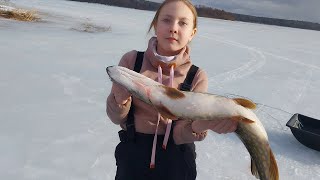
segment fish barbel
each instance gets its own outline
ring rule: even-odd
[[[279,176],[277,164],[269,143],[267,134],[261,122],[251,109],[255,109],[255,104],[249,100],[241,98],[229,98],[217,95],[206,93],[201,93],[180,91],[176,89],[165,86],[143,75],[121,66],[109,66],[107,69],[107,73],[112,81],[121,85],[127,89],[130,93],[144,102],[153,106],[164,118],[168,118],[174,120],[178,119],[199,120],[209,120],[230,119],[238,121],[238,126],[235,132],[239,138],[243,143],[251,156],[251,171],[253,175],[262,180],[278,180]]]

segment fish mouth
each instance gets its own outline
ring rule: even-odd
[[[148,96],[149,92],[148,88],[151,83],[151,85],[156,81],[151,81],[146,79],[146,76],[128,69],[126,67],[116,66],[108,66],[106,69],[108,75],[112,82],[119,84],[123,86],[130,92],[134,95],[138,97],[142,97],[142,99],[144,99],[146,103],[152,104],[152,103]],[[149,98],[143,98],[144,96]],[[146,95],[141,95],[141,94],[145,94]]]
[[[113,78],[111,76],[110,68],[114,67],[112,66],[108,66],[106,69],[106,71],[108,75],[110,80],[113,81]]]
[[[110,78],[110,68],[114,67],[112,66],[108,66],[106,69],[106,71]]]
[[[117,73],[116,69],[115,71],[116,67],[114,66],[108,66],[106,69],[107,75],[108,73],[109,79],[113,82],[115,82],[115,80],[114,76],[118,76],[116,75],[119,74],[119,72]]]

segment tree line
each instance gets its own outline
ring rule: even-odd
[[[316,30],[320,31],[320,24],[311,22],[292,20],[280,19],[276,18],[260,17],[248,15],[233,13],[222,10],[209,7],[200,5],[196,7],[199,17],[203,17],[221,19],[235,21],[240,21],[247,22],[264,24],[281,26],[297,28],[305,29]],[[93,3],[97,3],[114,6],[144,10],[156,11],[160,7],[160,3],[153,2],[144,0],[70,0],[73,1],[86,2]]]
[[[156,11],[160,6],[160,3],[153,2],[144,0],[70,0],[73,1],[86,2],[93,3],[97,3],[114,6],[130,8],[144,10]],[[229,20],[235,20],[235,17],[230,13],[222,10],[209,8],[210,7],[200,6],[196,6],[198,16],[203,17],[213,18]]]
[[[261,17],[246,15],[233,13],[234,16],[236,21],[240,21],[247,22],[264,24],[282,26],[295,28],[306,29],[315,30],[320,31],[320,24],[318,23],[309,22],[303,21],[293,20],[279,19],[275,18]]]

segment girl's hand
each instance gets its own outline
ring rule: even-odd
[[[213,120],[197,120],[192,123],[192,130],[196,133],[200,133],[210,129],[211,130],[219,134],[222,134],[234,132],[237,128],[238,122],[231,119],[217,119]]]
[[[127,102],[131,100],[131,95],[127,90],[127,89],[120,85],[116,83],[113,83],[112,90],[113,93],[115,98],[116,103],[119,104],[123,105],[127,103]]]

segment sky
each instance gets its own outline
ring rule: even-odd
[[[112,123],[105,113],[105,100],[110,92],[112,84],[104,68],[118,63],[123,54],[133,49],[144,51],[152,34],[147,34],[149,24],[154,16],[154,12],[101,5],[60,0],[12,0],[12,6],[28,9],[36,10],[42,20],[38,22],[22,22],[0,18],[0,179],[12,180],[114,180],[116,169],[114,151],[119,141],[117,133],[121,127]],[[191,61],[207,72],[209,83],[208,92],[229,97],[246,97],[257,103],[259,107],[255,111],[268,134],[270,145],[277,161],[281,180],[320,180],[320,152],[306,147],[297,141],[285,123],[297,112],[320,120],[320,48],[320,32],[308,30],[205,18],[199,18],[198,31],[191,44]],[[210,131],[206,140],[196,143],[198,180],[255,180],[250,171],[250,155],[235,134],[220,135]],[[83,31],[90,26],[90,32]]]
[[[231,12],[244,14],[267,17],[280,18],[294,20],[300,20],[309,21],[313,22],[320,23],[320,11],[317,9],[320,9],[320,0],[191,0],[195,4],[201,4],[216,8],[225,10]],[[150,1],[159,2],[163,2],[163,0],[148,0]]]

